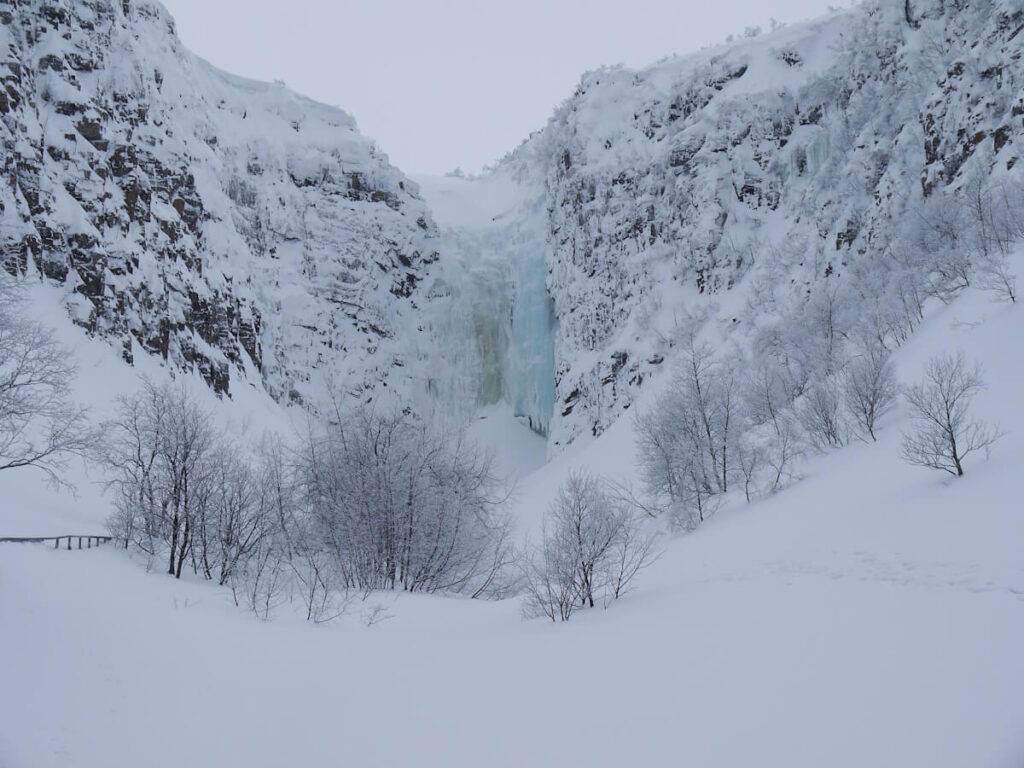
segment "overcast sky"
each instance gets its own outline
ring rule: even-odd
[[[459,166],[471,173],[496,160],[545,123],[555,106],[570,95],[582,72],[608,63],[639,67],[673,53],[687,53],[758,25],[767,29],[773,16],[778,22],[792,22],[823,14],[829,5],[849,6],[849,0],[578,0],[519,0],[515,2],[390,0],[258,0],[162,0],[177,20],[179,37],[191,50],[231,73],[263,80],[283,80],[288,86],[320,101],[340,106],[355,117],[362,132],[373,139],[405,173],[441,173]]]

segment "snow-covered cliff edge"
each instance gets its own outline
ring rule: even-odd
[[[908,265],[895,250],[941,192],[964,189],[976,178],[995,185],[1008,178],[1018,187],[1024,132],[1024,10],[1009,0],[974,3],[896,3],[887,0],[638,70],[610,69],[589,73],[546,126],[507,158],[496,172],[544,186],[549,289],[554,305],[555,406],[550,431],[552,444],[565,444],[581,434],[599,434],[628,409],[642,383],[665,366],[680,335],[713,319],[724,335],[748,334],[787,301],[815,301],[843,280],[865,295],[894,280],[899,269],[930,269],[932,264]]]
[[[140,354],[159,355],[173,368],[199,371],[215,391],[226,392],[243,371],[280,401],[320,399],[326,390],[365,396],[388,382],[416,375],[402,368],[405,350],[415,344],[418,286],[437,257],[437,231],[414,186],[361,134],[345,112],[312,102],[279,85],[247,81],[216,70],[181,47],[167,11],[149,0],[37,0],[0,4],[0,138],[4,151],[0,206],[0,256],[7,271],[36,272],[67,287],[66,307],[78,325],[122,348],[126,361]]]

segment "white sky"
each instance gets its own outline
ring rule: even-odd
[[[495,161],[544,124],[555,106],[570,95],[583,72],[608,63],[639,67],[673,53],[686,53],[743,32],[748,25],[768,28],[770,18],[789,23],[825,13],[829,5],[849,5],[849,0],[566,0],[518,0],[514,3],[483,0],[287,0],[162,0],[177,20],[179,36],[192,51],[231,73],[263,80],[282,80],[302,94],[344,108],[405,173],[438,174],[459,166],[471,173]]]

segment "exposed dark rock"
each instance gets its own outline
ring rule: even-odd
[[[92,308],[83,315],[80,298],[73,316],[90,333],[110,339],[129,364],[137,358],[133,345],[175,367],[199,373],[217,393],[230,393],[232,378],[254,369],[272,396],[307,403],[327,386],[311,383],[316,372],[331,385],[358,394],[389,378],[391,356],[380,351],[396,339],[393,325],[413,306],[425,266],[437,258],[437,232],[422,202],[406,191],[403,177],[383,161],[345,113],[305,101],[274,86],[231,94],[232,82],[184,50],[175,38],[172,21],[158,5],[132,0],[29,0],[0,6],[0,23],[10,28],[13,47],[0,62],[0,140],[3,147],[0,210],[14,212],[26,225],[15,234],[0,238],[0,259],[5,270],[25,275],[31,263],[49,280],[68,284]],[[275,152],[266,153],[266,131],[277,131],[283,122],[289,138],[274,137]],[[282,317],[280,303],[286,296],[298,317]],[[342,312],[326,297],[337,293],[347,304]],[[195,180],[198,168],[208,182],[201,192]],[[287,194],[280,182],[290,178],[296,192]],[[220,179],[224,189],[210,188],[208,179]],[[117,76],[84,77],[118,69]]]

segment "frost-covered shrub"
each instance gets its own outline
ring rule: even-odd
[[[168,572],[179,578],[187,566],[197,575],[230,587],[236,602],[267,618],[284,600],[299,600],[308,620],[325,621],[344,612],[351,590],[459,591],[474,596],[502,596],[517,588],[502,487],[492,472],[490,458],[459,437],[402,414],[382,416],[363,410],[345,413],[339,421],[312,428],[301,450],[292,450],[273,438],[248,451],[216,431],[212,417],[183,387],[146,383],[138,394],[120,400],[120,414],[104,425],[107,439],[99,457],[117,494],[109,528],[125,547],[132,546],[167,564]]]
[[[877,344],[871,344],[851,359],[844,370],[842,382],[844,404],[853,422],[855,428],[862,437],[869,437],[874,442],[877,422],[894,404],[898,389],[889,359],[889,352]]]
[[[476,594],[485,583],[495,586],[496,572],[509,564],[508,523],[501,503],[505,498],[489,456],[458,434],[450,434],[406,414],[379,414],[363,408],[346,414],[308,436],[297,470],[300,502],[313,535],[328,549],[342,588],[359,590],[398,589],[409,591],[467,591]]]
[[[624,594],[639,571],[651,562],[655,537],[645,531],[644,521],[628,503],[611,492],[605,482],[581,470],[570,474],[548,511],[541,545],[524,564],[526,597],[523,611],[528,616],[545,616],[553,621],[567,621],[575,610],[611,602]]]

